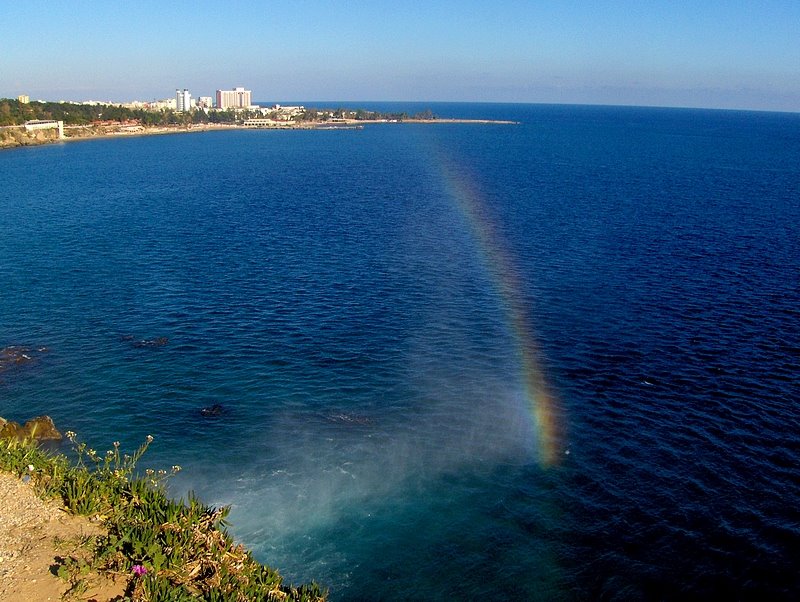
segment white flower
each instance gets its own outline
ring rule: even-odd
[[[29,472],[34,472],[35,469],[33,465],[31,464],[29,464],[27,468]]]

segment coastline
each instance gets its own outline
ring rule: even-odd
[[[22,600],[64,600],[110,602],[126,599],[135,602],[165,602],[176,599],[281,600],[288,602],[325,602],[328,592],[315,583],[288,585],[274,568],[258,563],[244,546],[236,543],[225,528],[229,507],[210,507],[191,495],[186,500],[169,497],[165,481],[182,468],[173,465],[171,472],[139,469],[136,465],[154,439],[150,434],[133,454],[123,454],[118,441],[103,456],[79,440],[74,432],[59,433],[48,416],[40,416],[21,424],[0,418],[0,602]],[[66,438],[73,445],[74,458],[42,449],[39,443]]]
[[[390,124],[394,125],[411,124],[435,125],[440,124],[515,125],[520,122],[500,120],[445,118],[429,119],[408,118],[401,120],[367,120],[345,119],[334,122],[325,121],[303,122],[276,122],[258,125],[236,124],[202,124],[166,126],[149,126],[124,124],[114,125],[94,125],[64,126],[65,136],[61,138],[41,131],[33,133],[25,132],[22,126],[8,126],[6,130],[17,128],[10,136],[0,139],[0,150],[93,139],[194,133],[233,130],[267,130],[362,129],[367,125]]]

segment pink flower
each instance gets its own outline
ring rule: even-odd
[[[141,576],[147,573],[147,568],[142,565],[137,564],[133,566],[133,573],[139,576]]]

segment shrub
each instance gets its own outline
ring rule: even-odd
[[[155,602],[194,600],[237,602],[261,600],[314,602],[324,600],[328,593],[315,583],[295,587],[284,584],[278,572],[257,562],[243,546],[235,544],[224,525],[230,508],[212,508],[190,494],[187,500],[173,500],[166,493],[166,481],[181,468],[173,465],[171,472],[146,470],[143,475],[136,475],[136,465],[154,439],[150,436],[132,455],[121,454],[119,442],[102,456],[77,439],[74,433],[68,431],[67,436],[73,445],[77,458],[71,462],[62,454],[49,454],[31,441],[0,440],[0,469],[30,481],[42,496],[59,498],[71,512],[101,520],[107,534],[94,537],[60,559],[58,574],[67,581],[73,594],[86,590],[86,580],[95,574],[128,579],[127,598],[132,601]]]

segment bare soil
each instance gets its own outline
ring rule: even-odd
[[[80,539],[102,533],[100,526],[86,518],[71,515],[61,506],[53,501],[42,501],[29,485],[11,474],[0,473],[0,602],[59,601],[66,592],[69,586],[56,575],[58,558],[68,554],[76,548]],[[126,584],[121,581],[116,582],[94,575],[88,579],[89,589],[71,597],[72,600],[107,602],[122,599]]]

